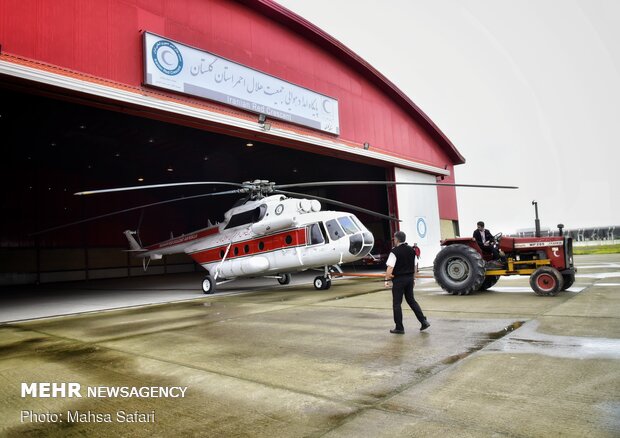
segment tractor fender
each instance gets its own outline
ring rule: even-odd
[[[470,247],[475,250],[482,255],[482,252],[477,242],[473,237],[469,238],[452,238],[443,240],[439,243],[444,247],[455,245],[462,245]]]

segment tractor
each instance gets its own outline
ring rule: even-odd
[[[493,242],[501,256],[501,260],[492,260],[493,255],[483,252],[474,238],[453,238],[440,241],[443,247],[434,260],[433,271],[435,280],[444,290],[455,295],[466,295],[476,291],[483,291],[492,287],[501,276],[522,275],[530,275],[530,286],[538,296],[554,296],[567,289],[574,283],[576,270],[573,263],[573,251],[572,238],[562,235],[563,224],[558,224],[560,236],[542,237],[505,237],[500,233],[494,236]]]

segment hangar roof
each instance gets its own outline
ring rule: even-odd
[[[466,160],[446,136],[420,108],[393,83],[367,62],[343,44],[315,25],[272,0],[236,0],[241,3],[259,11],[270,18],[288,27],[326,50],[353,67],[363,76],[383,91],[409,114],[412,118],[418,122],[445,151],[455,164],[463,164]]]

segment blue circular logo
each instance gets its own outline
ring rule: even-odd
[[[178,48],[174,44],[169,41],[164,40],[160,40],[153,45],[152,52],[152,59],[157,68],[166,75],[176,75],[183,69],[183,58]]]
[[[424,219],[422,218],[418,218],[416,225],[416,229],[418,234],[421,238],[425,237],[427,233],[427,225]]]

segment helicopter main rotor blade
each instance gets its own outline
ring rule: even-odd
[[[235,190],[197,195],[185,197],[176,198],[168,200],[147,204],[134,207],[113,212],[85,219],[62,225],[46,229],[29,234],[29,236],[34,236],[39,235],[60,229],[69,227],[93,221],[112,216],[137,210],[175,202],[205,197],[223,195],[244,193],[244,190],[240,189],[235,189]]]
[[[400,219],[369,210],[364,208],[334,200],[313,195],[304,194],[286,191],[280,190],[275,190],[274,193],[297,196],[319,200],[327,203],[339,206],[366,213],[366,214],[374,216],[393,221],[401,221]]]
[[[296,183],[291,184],[277,185],[273,188],[277,190],[282,188],[301,187],[315,187],[345,185],[386,185],[390,186],[395,185],[411,185],[434,186],[461,187],[484,188],[515,189],[519,188],[516,186],[486,185],[451,183],[404,182],[386,181],[324,181],[322,182]]]
[[[225,185],[239,187],[245,187],[245,185],[239,183],[223,182],[211,182],[205,181],[203,182],[199,181],[197,182],[189,182],[175,183],[161,184],[138,186],[134,186],[106,189],[86,191],[78,192],[73,194],[79,196],[86,195],[116,192],[136,190],[153,189],[158,188],[173,187],[193,185]]]

